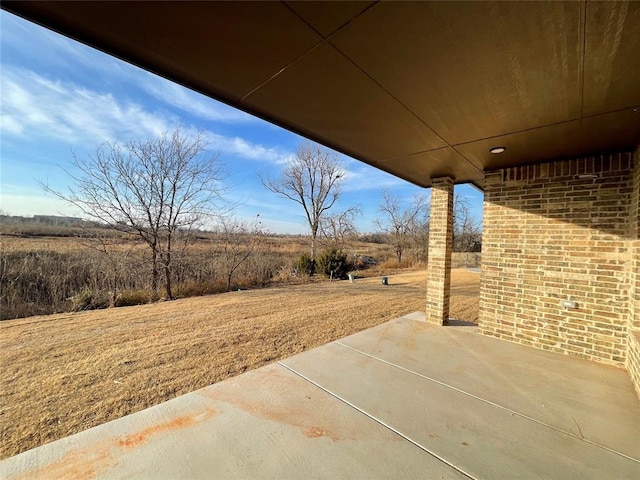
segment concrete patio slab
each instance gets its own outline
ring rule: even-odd
[[[26,452],[0,462],[0,479],[62,478],[463,478],[488,479],[519,478],[639,478],[640,407],[625,371],[476,335],[473,327],[435,327],[421,321],[421,314],[413,314],[128,416]]]
[[[397,366],[422,375],[506,408],[552,427],[635,458],[640,458],[640,406],[626,370],[565,355],[556,354],[476,334],[476,328],[438,328],[421,321],[425,317],[420,311],[407,316],[342,339],[338,343]]]
[[[290,358],[283,363],[301,375],[396,431],[441,459],[456,466],[472,478],[604,478],[636,478],[640,470],[640,465],[634,461],[571,436],[559,432],[505,410],[442,385],[435,383],[335,344],[330,344],[307,355]],[[342,369],[340,375],[332,374],[330,366]]]
[[[0,479],[147,478],[151,479],[212,478],[425,478],[461,479],[463,475],[386,428],[279,365],[274,364],[192,393],[10,458],[0,463]]]

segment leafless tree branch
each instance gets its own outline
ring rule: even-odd
[[[261,178],[263,185],[269,190],[302,206],[310,229],[312,242],[311,249],[312,260],[316,258],[316,241],[325,212],[332,208],[340,197],[342,192],[341,186],[345,171],[343,166],[335,153],[309,141],[305,141],[298,149],[294,158],[287,163],[279,177],[275,178]]]
[[[221,160],[217,154],[213,155],[208,154],[207,144],[202,131],[189,138],[178,129],[170,134],[166,133],[156,138],[129,141],[125,144],[107,142],[99,147],[95,154],[86,159],[80,159],[74,155],[73,163],[76,173],[67,172],[74,185],[66,192],[55,191],[44,184],[45,189],[78,208],[88,218],[117,230],[138,235],[148,246],[151,252],[151,269],[153,297],[157,298],[160,270],[164,272],[164,285],[167,298],[172,298],[172,257],[175,241],[188,238],[192,230],[200,226],[204,219],[218,208],[216,204],[221,198],[222,184],[225,174]]]

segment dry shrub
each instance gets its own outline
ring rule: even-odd
[[[390,259],[378,264],[377,269],[380,270],[389,270],[404,269],[409,268],[413,266],[413,262],[408,259],[401,260],[403,261],[399,263],[396,259]]]
[[[109,307],[111,302],[109,292],[99,291],[95,291],[87,288],[70,298],[72,306],[72,311],[82,311],[100,309]]]
[[[290,265],[283,265],[277,270],[272,279],[274,283],[291,283],[299,281],[300,277],[297,272],[295,268]]]
[[[310,255],[305,252],[298,258],[295,264],[295,268],[298,274],[298,275],[302,276],[306,275],[307,276],[313,275],[316,271],[316,261],[312,259]]]
[[[420,260],[422,261],[413,262],[411,268],[421,270],[423,270],[427,268],[427,263],[429,263],[425,260]]]
[[[68,311],[72,303],[68,300],[86,289],[98,290],[95,280],[101,275],[97,272],[93,273],[95,267],[87,257],[81,255],[51,251],[21,252],[3,252],[0,258],[0,314],[2,319],[52,313],[58,311]]]
[[[407,270],[412,270],[425,269],[427,263],[423,261],[416,262],[414,259],[410,258],[404,260],[400,263],[398,263],[396,257],[394,256],[378,264],[362,268],[357,268],[351,272],[360,277],[368,278],[385,275],[391,275],[401,273]]]
[[[347,273],[354,267],[351,263],[347,261],[347,255],[340,249],[335,246],[331,246],[322,251],[317,260],[317,271],[324,276],[339,279],[343,279],[347,278]]]
[[[109,300],[116,306],[135,305],[149,303],[151,295],[149,255],[143,246],[115,237],[107,253],[79,244],[75,239],[43,237],[30,239],[0,236],[0,320],[78,310],[101,308],[109,305]],[[307,266],[296,269],[295,262],[308,249],[308,237],[268,237],[249,259],[233,273],[230,290],[256,288],[279,283],[298,283],[319,281],[314,277],[298,273],[308,270]],[[176,251],[173,272],[174,295],[178,297],[199,296],[227,291],[227,272],[216,237],[203,233],[203,238],[183,251]],[[423,264],[412,264],[416,257],[409,251],[400,265],[387,245],[352,241],[345,248],[349,261],[361,256],[373,257],[383,263],[368,267],[355,265],[357,276],[366,277],[395,274],[407,268],[423,268]],[[480,254],[455,254],[469,258]],[[120,292],[115,300],[110,296],[113,291]],[[89,245],[89,240],[84,238],[83,243]]]
[[[127,306],[131,306],[145,304],[150,302],[151,298],[151,293],[146,290],[138,289],[136,290],[128,290],[120,291],[117,296],[115,302],[115,307]]]
[[[210,293],[210,286],[205,282],[193,280],[191,280],[178,284],[174,289],[176,298],[183,298],[187,297],[200,296]]]
[[[199,281],[195,280],[189,280],[177,285],[175,289],[176,297],[178,298],[182,298],[219,293],[226,291],[226,285],[222,279],[215,280],[203,280]]]

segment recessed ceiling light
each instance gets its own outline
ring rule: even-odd
[[[506,147],[494,147],[490,149],[490,153],[495,154],[500,154],[506,151]]]
[[[597,174],[579,174],[578,177],[580,179],[594,179],[599,177],[599,175]]]

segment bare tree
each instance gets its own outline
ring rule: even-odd
[[[430,209],[428,202],[425,197],[419,196],[415,196],[413,202],[413,207],[416,211],[416,215],[411,219],[410,228],[410,244],[414,254],[414,258],[416,262],[427,261],[428,256]]]
[[[333,207],[341,194],[341,180],[344,175],[344,169],[342,164],[335,153],[315,143],[305,141],[299,147],[294,158],[288,161],[279,177],[275,178],[260,179],[264,186],[271,191],[283,197],[300,204],[304,210],[311,234],[311,255],[313,261],[316,257],[316,241],[322,220],[328,210]]]
[[[361,214],[360,207],[352,207],[332,215],[328,215],[321,219],[320,226],[321,235],[331,244],[343,248],[347,239],[356,236],[358,232],[355,223],[357,216]]]
[[[252,225],[244,221],[237,219],[223,217],[216,236],[219,244],[217,253],[225,273],[227,291],[230,291],[233,277],[239,267],[249,260],[256,252],[265,239],[265,233],[262,229],[261,224],[257,219]]]
[[[461,252],[468,252],[479,251],[481,242],[481,222],[472,214],[469,202],[467,198],[456,195],[454,199],[454,214],[453,237],[453,245],[454,251]]]
[[[183,135],[179,129],[172,133],[145,140],[133,140],[125,144],[107,142],[97,149],[95,154],[86,159],[80,159],[74,155],[73,165],[79,174],[66,173],[71,177],[73,185],[66,193],[57,192],[45,185],[45,189],[74,205],[92,220],[123,232],[134,233],[146,243],[151,253],[151,280],[152,298],[157,299],[160,276],[164,272],[164,285],[167,299],[172,299],[172,257],[176,242],[187,242],[191,233],[215,208],[214,200],[220,199],[221,180],[225,177],[219,156],[208,154],[204,135],[201,131],[192,136]]]
[[[425,224],[421,218],[426,214],[428,218],[428,208],[426,198],[421,195],[415,195],[412,200],[408,205],[404,205],[400,198],[392,196],[386,189],[383,193],[383,200],[379,208],[379,212],[383,217],[375,220],[375,224],[388,235],[390,243],[393,246],[399,265],[402,261],[403,253],[411,244],[413,234],[417,232],[416,226]]]

